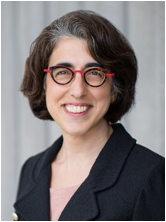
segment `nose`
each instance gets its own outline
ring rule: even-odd
[[[75,72],[74,70],[74,77],[76,73],[81,73],[81,74],[84,79],[84,72],[80,70],[76,70]]]
[[[87,85],[84,80],[82,73],[78,72],[76,72],[74,76],[74,78],[71,83],[70,88],[70,95],[71,95],[77,99],[81,98],[85,96],[87,92]]]

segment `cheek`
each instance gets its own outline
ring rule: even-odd
[[[103,86],[100,90],[99,92],[99,89],[97,93],[96,91],[96,99],[97,97],[100,102],[106,104],[104,105],[109,104],[106,106],[109,106],[112,101],[111,90],[111,86],[108,84],[104,85]]]
[[[110,88],[105,87],[104,89],[103,87],[103,90],[96,92],[95,97],[98,105],[97,106],[97,112],[100,113],[100,116],[104,116],[107,112],[110,106],[111,102],[111,95]]]
[[[55,109],[55,106],[54,106],[57,102],[58,101],[58,97],[59,93],[57,95],[57,92],[61,92],[57,89],[57,84],[55,83],[54,82],[50,77],[49,75],[46,80],[46,103],[48,111],[51,112],[52,109]]]

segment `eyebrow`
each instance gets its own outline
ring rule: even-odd
[[[92,63],[87,63],[84,67],[84,68],[97,67],[102,68],[104,67],[100,64],[96,62],[90,62]],[[70,68],[74,68],[73,64],[65,62],[60,63],[56,64],[59,65],[66,66]]]

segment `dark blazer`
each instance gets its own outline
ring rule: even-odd
[[[89,175],[70,200],[63,211],[59,219],[62,221],[85,221],[89,220],[112,221],[134,220],[138,221],[147,220],[153,221],[154,220],[165,220],[164,192],[165,188],[164,181],[164,158],[141,146],[136,144],[136,140],[131,137],[125,130],[121,124],[113,125],[114,131],[110,138],[101,152],[91,170]],[[22,169],[16,203],[14,205],[19,220],[38,221],[50,220],[50,204],[49,193],[51,169],[51,163],[57,154],[61,146],[63,139],[61,136],[52,146],[43,152],[27,160]]]

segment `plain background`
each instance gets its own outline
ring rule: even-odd
[[[112,22],[127,38],[133,47],[137,56],[139,69],[139,78],[137,84],[136,104],[130,113],[123,118],[122,122],[130,134],[137,139],[137,142],[164,156],[165,117],[164,102],[165,90],[164,86],[165,80],[165,70],[164,66],[165,56],[164,50],[165,46],[164,25],[165,5],[164,1],[157,1],[149,2],[143,1],[139,2],[131,1],[72,1],[68,2],[62,1],[45,1],[18,2],[2,1],[1,6],[2,24],[1,28],[2,38],[2,123],[2,184],[1,189],[2,205],[2,220],[12,220],[13,204],[15,200],[20,170],[22,165],[27,158],[45,149],[50,145],[61,135],[61,131],[55,122],[40,120],[34,117],[29,107],[28,102],[19,91],[20,86],[24,71],[25,60],[28,57],[30,44],[39,35],[42,30],[54,20],[68,12],[81,9],[92,10],[102,15]]]

